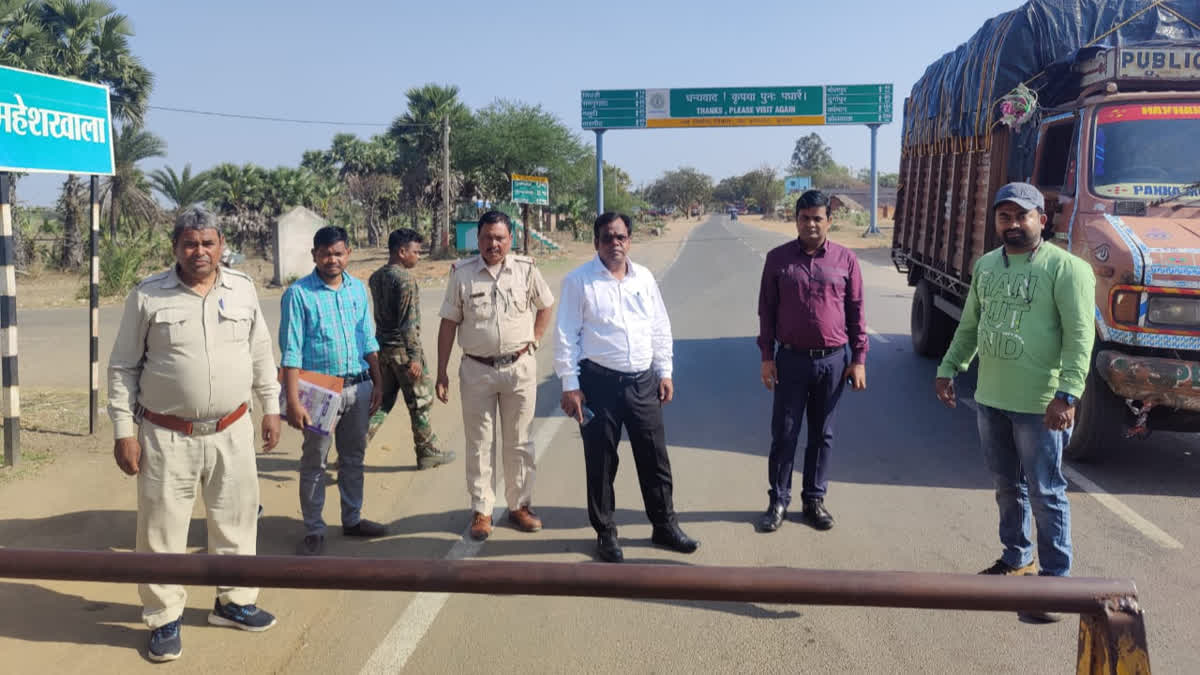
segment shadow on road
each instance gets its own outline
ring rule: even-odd
[[[874,336],[867,364],[868,388],[863,392],[845,391],[837,411],[831,478],[835,482],[990,490],[992,484],[980,453],[974,416],[968,409],[948,410],[932,395],[936,362],[912,354],[909,335]],[[754,336],[675,340],[676,400],[665,409],[667,438],[669,445],[752,455],[764,464],[769,453],[772,395],[760,382],[761,359]],[[1200,459],[1179,443],[1168,442],[1169,434],[1161,434],[1146,442],[1114,438],[1103,460],[1078,466],[1113,492],[1200,497]],[[961,395],[974,394],[973,372],[959,379]],[[802,455],[808,429],[803,430],[797,452]]]

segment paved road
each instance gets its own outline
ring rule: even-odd
[[[933,363],[912,354],[907,328],[910,291],[880,251],[863,257],[872,339],[867,392],[847,394],[839,411],[832,486],[827,502],[838,524],[823,534],[791,521],[772,535],[754,533],[752,522],[766,505],[765,472],[770,396],[759,384],[754,303],[763,253],[784,238],[715,217],[699,227],[661,280],[675,331],[677,400],[668,407],[667,430],[682,526],[704,544],[697,554],[685,557],[652,547],[627,446],[617,484],[618,520],[628,560],[677,564],[788,566],[803,568],[975,572],[997,558],[996,514],[969,406],[947,411],[932,396]],[[1010,614],[717,603],[264,590],[262,603],[281,614],[281,625],[263,637],[201,627],[209,594],[196,588],[185,617],[185,657],[175,666],[193,673],[233,665],[246,672],[755,672],[1067,672],[1074,666],[1077,626],[1072,620],[1049,626],[1022,625]],[[1194,439],[1163,436],[1142,444],[1120,443],[1107,463],[1071,467],[1076,576],[1134,577],[1147,612],[1152,662],[1158,672],[1200,673],[1200,628],[1193,614],[1200,569],[1190,557],[1200,544],[1200,461]],[[392,517],[397,536],[369,543],[331,539],[334,554],[586,562],[595,542],[584,511],[584,472],[578,431],[555,412],[559,390],[546,348],[538,353],[542,382],[535,430],[539,459],[535,505],[547,526],[534,536],[501,527],[482,547],[459,540],[467,522],[460,464],[433,472],[410,472],[412,457],[373,447],[369,459],[367,517]],[[144,632],[137,627],[132,589],[82,584],[50,591],[0,586],[0,601],[53,605],[68,620],[43,625],[54,637],[0,619],[0,647],[65,672],[140,669]],[[288,553],[299,533],[294,495],[296,451],[259,459],[268,511],[260,538],[263,553]],[[97,521],[84,512],[0,523],[0,537],[14,545],[69,546],[61,537]],[[435,421],[451,448],[462,442],[453,407],[439,407]],[[407,422],[388,420],[383,443],[403,448]],[[109,513],[132,533],[128,497]],[[93,622],[78,616],[80,606],[103,605]],[[29,647],[52,642],[62,658]],[[434,316],[436,298],[426,298],[426,317]]]

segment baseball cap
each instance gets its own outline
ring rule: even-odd
[[[1012,202],[1024,209],[1031,210],[1038,208],[1045,209],[1044,196],[1036,187],[1028,183],[1020,182],[1013,182],[1002,186],[997,192],[993,204],[993,209],[1005,202]]]

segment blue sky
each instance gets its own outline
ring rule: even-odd
[[[966,40],[986,19],[1021,4],[1016,0],[926,0],[922,3],[875,0],[844,0],[818,3],[801,0],[716,1],[488,2],[436,2],[220,0],[187,3],[157,0],[115,0],[135,27],[134,51],[157,76],[151,105],[283,117],[386,124],[404,111],[406,89],[428,82],[458,84],[463,100],[474,109],[501,98],[540,104],[591,143],[594,134],[580,129],[580,89],[712,86],[895,83],[895,121],[879,132],[880,170],[898,169],[901,110],[904,97],[929,63]],[[869,132],[865,126],[610,131],[604,138],[606,160],[625,169],[637,184],[651,181],[667,169],[690,165],[718,179],[767,164],[783,168],[796,138],[816,130],[832,147],[836,161],[856,168],[869,166]],[[168,158],[144,162],[144,169],[190,164],[198,171],[224,161],[297,166],[304,149],[327,148],[333,135],[346,130],[367,137],[385,128],[309,125],[215,118],[152,110],[146,126],[167,140]],[[35,204],[53,204],[61,177],[33,176],[21,181],[19,200]]]

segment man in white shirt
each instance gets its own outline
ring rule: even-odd
[[[598,535],[597,556],[606,562],[622,562],[623,556],[613,518],[615,503],[613,485],[618,464],[617,450],[623,427],[628,431],[647,515],[653,526],[652,542],[683,553],[693,553],[700,545],[681,531],[673,508],[671,471],[667,452],[661,406],[673,400],[672,366],[673,346],[669,319],[656,282],[649,270],[629,260],[631,222],[628,216],[609,212],[599,216],[594,223],[596,258],[569,273],[564,280],[557,320],[555,369],[563,384],[561,408],[580,423],[585,455],[589,520]]]

